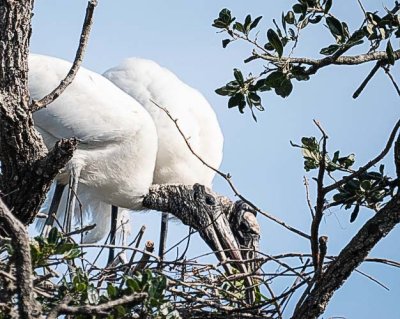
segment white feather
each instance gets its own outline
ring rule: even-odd
[[[34,114],[35,125],[41,133],[48,148],[52,148],[57,139],[77,137],[80,142],[72,158],[58,179],[65,183],[73,167],[81,168],[78,190],[78,196],[83,199],[83,214],[88,220],[97,221],[97,228],[85,240],[98,240],[108,232],[109,217],[109,204],[130,209],[140,209],[143,195],[147,193],[152,181],[157,149],[157,133],[152,119],[139,103],[123,92],[105,78],[81,67],[74,81],[59,98],[45,108]],[[71,67],[70,63],[59,59],[38,55],[31,55],[29,59],[29,88],[32,99],[40,99],[56,87],[65,76]],[[60,206],[59,214],[65,209]]]
[[[129,58],[116,67],[112,68],[105,72],[104,76],[137,100],[151,115],[156,125],[158,136],[158,151],[153,183],[158,184],[172,183],[189,184],[200,183],[210,187],[215,173],[200,162],[190,151],[175,125],[167,115],[150,101],[151,98],[160,105],[166,108],[177,122],[196,154],[213,167],[218,168],[222,159],[223,137],[214,111],[202,94],[184,83],[170,71],[149,60],[134,58]]]

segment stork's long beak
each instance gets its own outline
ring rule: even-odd
[[[240,249],[231,229],[227,217],[223,213],[219,213],[207,226],[199,231],[201,236],[206,242],[215,252],[221,263],[225,263],[229,259],[238,261],[242,260]]]

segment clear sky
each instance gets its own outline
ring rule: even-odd
[[[310,215],[306,203],[303,182],[303,165],[300,152],[290,147],[289,141],[299,141],[302,136],[319,135],[311,120],[318,119],[330,136],[328,148],[332,153],[340,148],[344,154],[355,152],[358,165],[362,165],[382,149],[395,122],[399,117],[399,99],[387,77],[380,71],[356,101],[351,96],[373,65],[340,68],[330,67],[323,70],[309,82],[295,83],[294,91],[286,100],[268,93],[263,96],[265,112],[257,114],[258,123],[254,122],[248,112],[241,116],[236,109],[228,110],[226,99],[215,94],[214,90],[232,78],[232,68],[238,67],[248,72],[261,70],[259,64],[244,65],[242,61],[249,56],[252,47],[235,42],[223,50],[221,44],[222,36],[210,25],[222,8],[227,7],[242,21],[248,12],[254,17],[260,15],[264,16],[259,25],[263,31],[272,26],[272,18],[279,20],[282,11],[287,11],[295,1],[226,1],[187,1],[179,0],[163,1],[99,0],[89,46],[84,61],[84,66],[100,73],[117,64],[124,58],[134,56],[152,59],[176,73],[182,80],[201,91],[213,106],[218,116],[225,137],[224,158],[221,169],[232,174],[235,183],[242,194],[270,213],[307,232],[310,224]],[[335,296],[323,317],[368,318],[399,318],[400,272],[381,265],[368,265],[360,268],[383,282],[390,288],[389,292],[359,274],[355,274]],[[86,5],[86,1],[56,0],[36,0],[31,51],[72,60],[76,50]],[[320,233],[329,236],[328,254],[336,254],[372,213],[364,210],[354,224],[349,224],[349,212],[333,209],[323,220]],[[288,252],[309,252],[309,246],[305,240],[294,236],[266,219],[259,217],[262,230],[261,250],[269,254]],[[318,57],[319,48],[334,43],[327,30],[320,27],[314,27],[304,33],[295,54],[301,56],[308,55]],[[363,17],[356,0],[339,0],[334,2],[333,10],[338,17],[349,20],[350,28],[358,25]],[[400,229],[396,229],[372,251],[372,256],[400,259],[397,243],[400,239]],[[147,238],[158,241],[159,214],[139,214],[134,219],[136,229],[144,223],[148,226]],[[186,227],[174,222],[169,243],[174,243],[186,233]],[[225,181],[215,178],[214,188],[217,192],[233,197]],[[370,12],[392,1],[365,1],[364,5]],[[190,256],[207,251],[206,247],[192,242]],[[389,170],[393,172],[392,156],[387,162]],[[398,64],[392,72],[398,75]],[[259,37],[266,36],[262,30]]]

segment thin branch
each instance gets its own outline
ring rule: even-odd
[[[260,209],[254,204],[243,196],[239,192],[233,183],[231,179],[231,175],[224,173],[210,165],[201,158],[193,149],[191,145],[181,129],[177,123],[177,119],[174,119],[168,110],[164,107],[158,104],[154,100],[150,100],[153,104],[165,112],[168,117],[173,121],[177,129],[181,135],[192,154],[201,161],[201,163],[213,171],[227,181],[234,194],[247,204],[253,209],[259,213],[264,216],[287,229],[306,239],[310,239],[309,235],[289,225],[275,217],[265,212]]]
[[[388,66],[386,65],[387,66],[382,66],[382,67],[385,71],[385,72],[388,76],[392,83],[395,88],[396,91],[399,96],[400,96],[400,89],[398,85],[390,72],[390,70]]]
[[[345,247],[334,261],[332,261],[303,303],[295,312],[291,318],[295,319],[305,318],[309,319],[318,318],[324,311],[335,291],[340,288],[358,266],[365,260],[371,249],[397,225],[400,221],[400,194],[396,194],[380,211],[364,224],[364,225]]]
[[[382,61],[377,61],[375,65],[364,80],[359,87],[354,93],[352,97],[355,99],[360,95],[365,88],[366,86],[376,73],[382,65]]]
[[[311,216],[313,220],[315,216],[313,208],[311,202],[309,190],[309,186],[308,179],[304,176],[303,175],[303,180],[306,191],[306,198],[307,204],[309,208],[311,215]]]
[[[279,58],[269,55],[263,55],[255,53],[257,57],[267,61],[272,62],[299,64],[309,65],[313,68],[306,71],[306,74],[314,74],[319,69],[331,65],[357,65],[373,61],[387,60],[388,58],[387,53],[384,51],[369,52],[371,53],[362,54],[354,56],[342,56],[335,58],[333,56],[329,56],[321,59],[314,59],[301,57],[295,58],[283,57]],[[396,50],[393,54],[395,60],[400,59],[400,50]]]
[[[343,185],[354,178],[358,177],[359,176],[365,172],[384,158],[390,150],[392,146],[398,130],[399,130],[400,126],[400,120],[398,120],[393,129],[390,135],[386,145],[382,152],[376,157],[365,165],[353,173],[349,175],[344,177],[339,181],[335,183],[325,187],[323,190],[324,194],[326,194],[334,190]]]
[[[79,315],[79,314],[86,315],[97,315],[108,316],[110,310],[118,306],[125,305],[134,305],[140,303],[148,297],[147,293],[135,293],[135,294],[124,296],[115,300],[110,301],[102,304],[96,305],[74,306],[69,306],[65,303],[59,305],[57,309],[58,314],[62,314]]]
[[[2,230],[9,234],[12,239],[11,243],[14,247],[16,276],[17,282],[16,280],[18,299],[18,307],[19,317],[22,319],[28,319],[36,317],[39,315],[38,310],[38,306],[34,298],[33,287],[33,277],[29,241],[29,236],[25,227],[9,210],[0,199],[0,223]]]
[[[80,40],[73,64],[67,75],[53,91],[38,101],[32,101],[30,108],[31,112],[35,112],[45,107],[59,97],[64,91],[73,81],[77,73],[82,62],[83,58],[87,45],[91,29],[93,22],[93,16],[94,10],[97,5],[97,0],[90,0],[87,5],[85,18],[84,21],[80,38]]]
[[[324,130],[318,121],[314,120],[315,124],[322,133],[322,150],[321,157],[319,163],[319,170],[317,180],[317,199],[315,212],[315,216],[312,221],[311,228],[311,249],[314,268],[316,271],[316,276],[320,276],[318,270],[321,269],[320,261],[318,239],[319,241],[319,227],[323,216],[325,196],[323,184],[326,166],[326,154],[327,156],[326,142],[328,137]]]

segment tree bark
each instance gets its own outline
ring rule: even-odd
[[[295,312],[292,319],[306,319],[318,318],[324,311],[335,291],[341,287],[355,269],[365,260],[372,248],[396,226],[400,221],[400,194],[397,194],[373,217],[366,223],[341,252],[337,258],[332,262],[320,278],[313,289],[299,308]]]
[[[25,224],[31,223],[44,199],[45,195],[49,188],[51,182],[59,171],[71,158],[76,142],[68,140],[61,141],[53,151],[48,154],[41,137],[34,128],[31,112],[29,108],[28,77],[28,57],[29,41],[31,33],[31,21],[33,0],[20,1],[8,0],[0,0],[0,150],[0,161],[1,165],[0,186],[1,197],[10,210]]]

